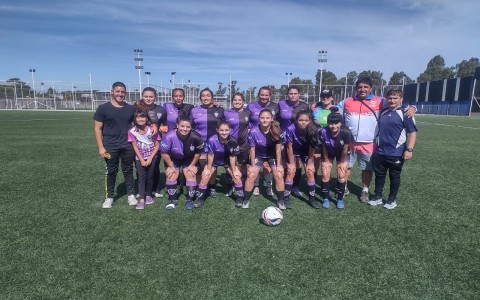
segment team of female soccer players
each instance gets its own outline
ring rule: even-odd
[[[316,173],[319,166],[318,157],[321,157],[323,207],[328,209],[330,200],[328,191],[332,165],[336,159],[337,167],[337,208],[344,208],[343,199],[345,187],[345,175],[348,164],[348,144],[351,139],[348,129],[341,127],[342,121],[341,115],[334,111],[327,116],[327,126],[319,126],[306,103],[299,100],[299,89],[292,85],[287,91],[288,99],[275,103],[270,101],[270,88],[262,87],[259,91],[259,100],[245,108],[245,99],[241,93],[235,93],[232,98],[232,109],[224,110],[213,103],[213,92],[207,88],[200,92],[200,106],[195,106],[183,103],[185,95],[183,89],[173,89],[172,94],[173,102],[160,106],[155,104],[156,91],[150,87],[143,89],[142,98],[136,104],[137,111],[134,117],[134,126],[128,133],[128,141],[132,143],[135,150],[139,197],[137,209],[144,209],[145,204],[153,203],[153,197],[160,195],[159,170],[160,155],[164,162],[168,203],[165,209],[174,209],[178,203],[178,181],[182,173],[187,191],[185,207],[189,209],[202,207],[207,196],[216,197],[215,183],[218,168],[223,167],[226,173],[229,195],[234,194],[236,207],[243,208],[249,207],[251,197],[258,185],[258,177],[262,169],[268,189],[267,195],[272,195],[272,174],[277,198],[277,205],[281,210],[293,208],[289,195],[296,190],[297,195],[302,165],[306,175],[308,190],[308,203],[314,208],[321,207],[315,198]]]

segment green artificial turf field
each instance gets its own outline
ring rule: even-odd
[[[235,209],[232,199],[222,196],[208,200],[203,208],[190,211],[184,209],[182,195],[179,206],[173,211],[165,211],[165,197],[140,212],[127,205],[122,174],[117,179],[119,200],[109,209],[101,209],[104,192],[104,163],[98,156],[93,134],[92,112],[65,112],[0,111],[0,157],[2,169],[0,176],[0,228],[0,299],[477,299],[480,292],[479,176],[480,172],[480,119],[459,117],[417,116],[419,132],[413,159],[405,164],[398,201],[399,207],[392,211],[361,204],[355,195],[359,193],[359,171],[355,167],[349,187],[352,194],[345,197],[346,209],[341,211],[334,208],[314,210],[303,201],[293,198],[294,209],[285,212],[283,222],[275,228],[259,224],[260,211],[274,202],[262,196],[254,197],[249,209]],[[218,192],[226,193],[221,181],[217,180]],[[306,189],[304,181],[299,188]]]

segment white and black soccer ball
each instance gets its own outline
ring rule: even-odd
[[[274,226],[279,225],[283,218],[283,214],[282,212],[278,207],[270,206],[263,210],[261,216],[264,223],[265,224],[270,226]]]

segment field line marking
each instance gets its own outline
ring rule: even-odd
[[[458,125],[451,125],[439,123],[435,123],[419,121],[416,121],[416,124],[427,125],[441,126],[450,127],[458,128],[469,129],[480,130],[480,126],[479,128],[475,127],[462,126]]]

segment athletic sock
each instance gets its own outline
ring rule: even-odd
[[[239,199],[243,201],[244,197],[244,195],[243,186],[241,182],[237,184],[235,184],[235,192],[237,199]]]
[[[198,185],[198,189],[197,200],[199,201],[203,201],[205,198],[206,191],[207,189],[207,185],[198,184],[200,185]]]
[[[168,196],[168,200],[170,201],[177,200],[177,181],[173,180],[168,180],[166,181],[166,185]]]
[[[315,199],[315,182],[313,181],[314,182],[309,182],[307,181],[309,196],[309,200],[311,200]]]
[[[337,199],[343,199],[345,191],[346,183],[347,182],[341,182],[337,181]]]
[[[193,201],[193,199],[195,195],[196,185],[196,181],[188,181],[186,182],[187,190],[187,201]]]
[[[300,183],[302,173],[302,169],[301,168],[297,168],[293,179],[293,185],[297,187],[298,187]]]
[[[285,183],[284,199],[285,198],[289,198],[289,196],[290,196],[293,185],[293,181],[289,180],[286,180]]]
[[[329,186],[330,182],[329,181],[325,182],[322,181],[321,186],[321,188],[322,198],[325,199],[329,198]]]

